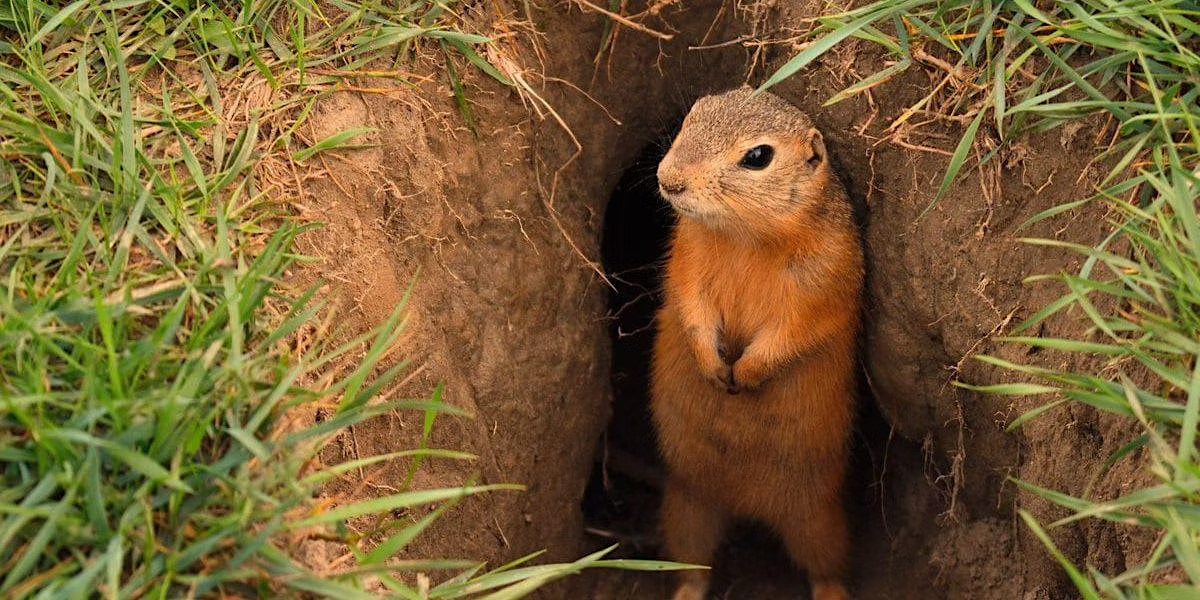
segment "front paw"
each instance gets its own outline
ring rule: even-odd
[[[708,382],[718,389],[730,394],[738,394],[742,389],[735,379],[733,367],[727,364],[720,363],[705,370],[704,377]]]
[[[731,367],[730,372],[730,379],[739,391],[746,391],[753,392],[758,390],[769,378],[768,374],[755,369],[745,361],[740,361]]]
[[[710,370],[705,375],[705,379],[707,380],[718,389],[730,395],[736,395],[745,390],[753,389],[738,378],[736,371],[736,367],[726,364],[722,364]]]

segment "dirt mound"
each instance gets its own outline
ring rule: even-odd
[[[653,553],[654,465],[638,367],[649,332],[635,323],[654,305],[654,258],[670,219],[636,203],[652,173],[652,155],[697,96],[759,79],[794,52],[788,33],[805,28],[822,3],[780,1],[772,9],[710,0],[682,3],[652,1],[641,32],[567,2],[527,14],[525,2],[475,7],[482,28],[498,39],[496,59],[525,69],[522,78],[546,103],[461,65],[475,131],[468,128],[435,56],[429,56],[429,78],[414,89],[379,81],[319,101],[307,134],[314,140],[354,126],[374,127],[365,148],[325,159],[324,175],[304,180],[303,209],[329,226],[305,236],[302,249],[328,258],[318,269],[352,303],[358,328],[383,320],[412,285],[412,326],[407,351],[424,366],[399,392],[421,397],[443,382],[447,401],[475,413],[475,419],[438,419],[433,445],[478,453],[474,464],[434,461],[418,475],[418,484],[521,482],[529,491],[470,499],[439,522],[414,554],[485,557],[497,563],[545,547],[553,558],[570,558],[615,536],[634,552]],[[1044,208],[1088,194],[1099,170],[1084,169],[1095,141],[1080,130],[1049,133],[1006,148],[985,172],[968,173],[926,214],[963,124],[944,122],[902,145],[878,142],[884,127],[931,90],[929,74],[915,69],[864,96],[824,108],[821,102],[881,61],[875,50],[850,43],[774,90],[809,112],[824,132],[856,199],[867,209],[865,236],[870,264],[864,412],[859,439],[859,584],[864,598],[1066,598],[1074,595],[1055,565],[1014,516],[1016,502],[1044,517],[1052,509],[1016,491],[1007,476],[1080,493],[1120,437],[1121,423],[1076,407],[1057,410],[1015,434],[1004,433],[1006,422],[1032,406],[964,391],[951,382],[992,383],[1008,376],[967,357],[980,352],[1018,360],[1063,361],[1056,355],[1023,356],[993,340],[1055,297],[1050,287],[1021,284],[1031,274],[1073,269],[1076,258],[1017,242],[1018,235],[1094,241],[1106,228],[1098,215],[1074,211],[1020,232],[1021,222]],[[718,588],[729,598],[794,597],[800,583],[761,531],[740,532],[722,556]],[[358,427],[328,461],[410,447],[420,435],[422,415],[395,415]],[[1092,525],[1062,530],[1055,539],[1074,558],[1118,566],[1139,547],[1110,527]],[[657,598],[668,581],[661,576],[616,574],[553,592],[554,597]],[[407,462],[365,475],[366,484],[330,488],[331,496],[380,494],[407,474]],[[602,239],[623,239],[626,262],[647,259],[645,270],[601,252]],[[580,506],[590,477],[588,518],[601,535],[586,537]],[[1118,466],[1097,484],[1100,493],[1115,490],[1126,473]],[[634,298],[633,321],[609,318]],[[1049,326],[1069,329],[1081,326],[1065,316]],[[599,275],[603,257],[612,282]]]

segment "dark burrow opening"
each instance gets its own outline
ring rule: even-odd
[[[658,455],[649,409],[649,373],[654,335],[654,315],[661,303],[661,268],[675,216],[657,190],[656,170],[683,118],[645,147],[631,167],[626,170],[613,192],[605,214],[602,237],[602,261],[611,283],[608,322],[612,350],[611,383],[613,394],[611,418],[599,448],[582,504],[587,531],[598,546],[620,542],[619,556],[635,558],[661,558],[657,522],[664,470]],[[907,475],[922,472],[922,454],[917,446],[891,434],[891,429],[877,408],[864,375],[860,382],[857,423],[846,498],[853,526],[854,556],[851,583],[862,597],[893,598],[885,583],[894,562],[884,509],[885,471]],[[712,597],[726,599],[764,599],[805,597],[806,577],[789,563],[784,549],[771,531],[757,523],[743,522],[730,529],[714,561]],[[865,203],[857,202],[860,224],[866,226]]]

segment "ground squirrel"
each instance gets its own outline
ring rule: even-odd
[[[849,199],[831,168],[822,136],[805,114],[781,98],[745,87],[697,100],[657,171],[660,191],[680,217],[672,236],[654,354],[651,408],[668,474],[661,517],[666,552],[672,560],[709,564],[729,518],[747,517],[764,521],[780,535],[792,560],[808,572],[815,600],[847,599],[844,583],[849,542],[842,493],[854,407],[856,341],[863,274],[862,250]],[[708,571],[684,571],[674,600],[700,600],[707,594]]]

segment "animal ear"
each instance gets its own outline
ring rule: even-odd
[[[826,158],[826,150],[822,135],[819,130],[813,127],[808,134],[808,154],[805,161],[814,169],[818,168]]]

